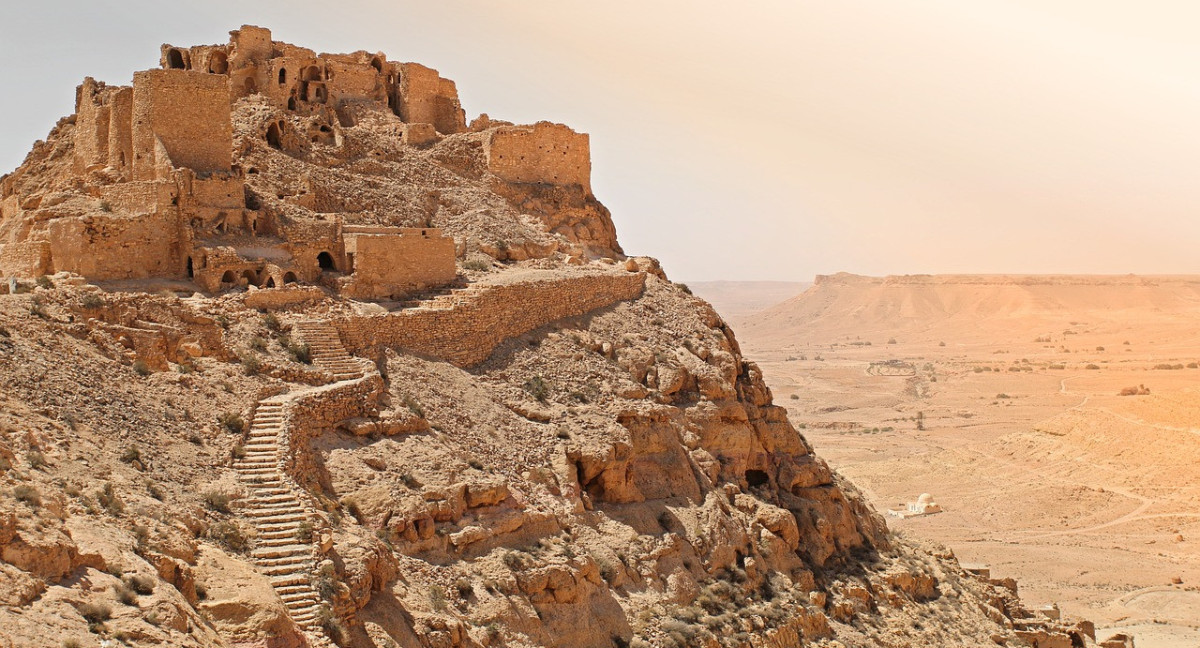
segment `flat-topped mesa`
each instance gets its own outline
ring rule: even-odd
[[[558,124],[514,125],[481,117],[468,127],[455,84],[422,64],[392,62],[382,53],[323,54],[272,40],[270,30],[243,25],[225,45],[161,46],[161,68],[134,73],[132,86],[110,86],[87,77],[77,90],[77,115],[61,124],[21,167],[0,182],[0,276],[35,276],[67,271],[100,281],[147,279],[190,280],[207,293],[247,285],[268,288],[294,282],[323,284],[357,298],[394,298],[454,281],[466,255],[488,254],[502,261],[542,257],[560,252],[577,256],[621,256],[610,217],[591,194],[589,137]],[[474,204],[451,204],[437,197],[448,183],[447,170],[475,183]],[[474,225],[465,217],[492,210],[498,200],[509,205],[510,218]],[[358,185],[331,171],[343,169],[366,179]],[[534,215],[544,227],[532,231],[519,214]],[[70,143],[69,157],[48,150]],[[527,229],[512,237],[495,226]]]

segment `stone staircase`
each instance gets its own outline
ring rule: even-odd
[[[308,345],[312,354],[313,364],[320,368],[328,370],[334,375],[336,381],[349,380],[362,377],[363,373],[360,362],[349,355],[345,350],[336,329],[330,322],[323,320],[306,320],[297,323],[294,328],[302,342]]]
[[[304,632],[311,648],[336,648],[326,635],[321,623],[321,598],[312,581],[318,553],[314,540],[318,532],[314,525],[320,521],[311,506],[306,504],[308,497],[282,468],[284,456],[290,445],[288,430],[288,406],[319,388],[313,388],[264,399],[258,403],[244,448],[245,454],[234,463],[234,469],[251,493],[244,514],[252,520],[258,537],[251,555],[260,572],[268,577],[292,619]],[[364,377],[362,361],[353,358],[346,352],[334,327],[327,321],[308,320],[295,324],[295,331],[303,342],[309,345],[315,365],[331,372],[338,383]]]

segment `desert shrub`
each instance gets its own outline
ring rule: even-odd
[[[1001,392],[1003,393],[998,393],[995,398],[1000,399],[1009,399],[1012,397],[1006,393]]]
[[[0,472],[4,472],[10,470],[12,467],[12,462],[6,457],[0,454]]]
[[[444,588],[436,584],[432,584],[429,589],[429,595],[431,604],[435,611],[441,612],[445,611],[447,607],[446,600],[446,596]]]
[[[157,483],[148,480],[146,483],[147,492],[154,498],[160,501],[165,500],[166,493]]]
[[[689,295],[693,295],[693,292],[687,284],[679,282],[675,283],[675,285],[678,289]]]
[[[1100,352],[1106,351],[1104,346],[1097,346],[1096,348],[1095,346],[1095,351]]]
[[[313,584],[320,596],[324,599],[332,598],[336,593],[336,571],[333,565],[329,564],[323,564],[315,575]]]
[[[406,393],[402,398],[403,403],[412,413],[421,418],[425,418],[425,412],[423,408],[417,400]]]
[[[296,533],[296,539],[303,543],[308,543],[312,541],[314,534],[314,528],[312,523],[307,520],[303,520],[298,526]]]
[[[139,448],[135,446],[128,446],[119,459],[123,462],[131,464],[135,462],[141,462],[142,458],[142,455]]]
[[[42,275],[36,278],[35,282],[38,287],[49,290],[54,288],[55,284],[50,277],[45,275]]]
[[[478,271],[488,270],[491,266],[490,262],[484,258],[476,256],[466,260],[463,264],[464,269]]]
[[[27,462],[32,469],[39,469],[48,464],[43,453],[39,450],[35,449],[30,449],[26,455]]]
[[[273,333],[277,333],[281,332],[283,327],[281,322],[274,313],[268,313],[262,317],[262,322],[265,328]]]
[[[246,455],[245,445],[238,443],[233,446],[231,450],[231,455],[233,459],[238,460],[243,459]]]
[[[1100,368],[1098,365],[1094,364],[1087,364],[1085,367],[1086,370],[1099,370]]]
[[[1156,370],[1180,370],[1184,368],[1183,364],[1160,363],[1152,367]]]
[[[0,325],[0,338],[11,338],[11,333],[4,327]]]
[[[798,394],[792,394],[788,397],[792,400],[799,400],[800,398]]]
[[[344,498],[340,501],[342,505],[352,517],[361,524],[363,523],[365,516],[356,500],[352,498]]]
[[[152,594],[155,588],[156,582],[153,577],[144,575],[134,575],[126,579],[129,585],[138,595],[148,595]]]
[[[81,299],[81,305],[87,309],[97,309],[102,307],[105,305],[105,301],[100,295],[93,293],[86,293]]]
[[[523,388],[536,400],[543,403],[547,401],[550,391],[550,387],[548,383],[542,376],[538,375],[529,379],[523,384]]]
[[[113,586],[114,593],[118,601],[123,604],[129,606],[133,606],[137,605],[138,598],[137,594],[131,586],[124,581]]]
[[[73,638],[69,638],[62,641],[62,648],[82,648],[82,643],[77,639]]]
[[[262,362],[257,356],[249,354],[240,357],[240,361],[244,375],[249,376],[256,376],[262,371]]]
[[[454,586],[460,598],[465,600],[471,596],[473,592],[473,586],[470,580],[464,577],[460,577],[455,581]]]
[[[889,339],[886,344],[893,345],[897,344],[897,342],[896,338],[889,338]]]
[[[209,526],[208,537],[214,541],[219,543],[236,552],[243,552],[247,550],[249,543],[247,538],[238,525],[230,521],[223,521]]]
[[[180,362],[176,367],[177,372],[181,374],[186,375],[194,373],[196,369],[195,365],[189,362]]]
[[[98,208],[101,212],[110,213],[112,210],[112,206],[110,202],[106,200],[101,200],[98,204]]]
[[[148,365],[142,360],[138,360],[133,363],[132,367],[135,373],[143,377],[149,376],[152,372]]]
[[[112,515],[121,515],[124,511],[124,504],[111,482],[106,482],[104,486],[96,495],[96,499],[101,506]]]
[[[40,494],[36,487],[29,484],[19,484],[13,488],[12,494],[14,498],[28,505],[32,508],[40,507],[41,503],[41,499]]]
[[[207,491],[203,497],[203,501],[208,508],[218,513],[229,514],[231,511],[230,506],[231,498],[226,494],[215,491]]]
[[[99,603],[83,603],[77,609],[84,619],[93,624],[103,623],[111,618],[112,610],[109,606]]]
[[[407,472],[400,475],[399,479],[407,488],[416,489],[423,487],[423,483],[413,475]]]
[[[248,343],[249,348],[254,351],[263,352],[267,351],[267,340],[261,336],[256,335],[251,337]]]
[[[226,412],[218,415],[218,422],[224,430],[232,434],[241,434],[245,428],[245,423],[238,413]]]
[[[295,361],[304,364],[312,364],[312,353],[309,344],[288,341],[285,346],[286,350]]]

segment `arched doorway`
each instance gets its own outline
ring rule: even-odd
[[[257,274],[252,270],[247,269],[242,273],[242,277],[247,280],[247,285],[258,285],[258,278]]]
[[[328,252],[324,252],[319,253],[317,259],[319,267],[323,270],[332,271],[337,269],[332,255]]]
[[[281,130],[277,122],[273,122],[268,127],[266,133],[266,140],[269,146],[276,149],[281,149]]]
[[[297,276],[294,272],[288,271],[283,276],[283,281],[285,285],[287,284],[296,283],[298,280]]]
[[[175,69],[185,69],[186,67],[182,53],[180,50],[172,48],[173,49],[168,50],[167,57],[167,62],[168,68]]]
[[[233,270],[227,270],[222,276],[220,282],[222,289],[226,289],[236,285],[237,277]]]
[[[267,281],[263,285],[264,288],[275,288],[276,284],[274,278],[275,277],[268,277]]]
[[[209,59],[209,72],[215,74],[226,74],[228,70],[228,63],[226,55],[222,52],[218,51],[212,53]]]
[[[186,264],[186,274],[189,279],[194,278],[194,263],[192,258],[188,256]]]

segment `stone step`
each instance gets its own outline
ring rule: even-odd
[[[301,511],[282,513],[271,511],[264,514],[257,514],[251,510],[247,516],[258,518],[263,524],[296,521],[304,521],[307,517],[305,513]]]
[[[284,491],[279,493],[263,494],[255,495],[247,500],[252,505],[256,505],[261,504],[265,505],[282,503],[286,502],[298,506],[301,504],[296,497],[290,491]]]
[[[308,569],[313,563],[313,559],[310,550],[308,553],[271,557],[255,558],[255,562],[261,567],[268,568],[277,568],[288,567],[294,570]]]
[[[279,595],[302,593],[316,593],[311,584],[307,583],[299,584],[281,585],[274,588]]]
[[[260,533],[257,542],[257,546],[262,547],[281,547],[293,545],[299,541],[297,537],[299,529],[291,531],[281,531],[265,533]]]
[[[247,478],[259,477],[266,478],[279,475],[278,469],[273,466],[265,467],[235,467],[235,471],[240,475]]]
[[[252,551],[252,555],[256,558],[277,558],[295,556],[301,556],[310,557],[312,553],[312,549],[311,545],[297,544],[284,544],[286,545],[268,546],[261,546],[256,548]]]
[[[304,564],[263,565],[259,567],[267,576],[289,576],[299,574],[306,580],[308,576],[306,572],[307,568],[311,566],[311,559],[306,565]]]
[[[302,585],[311,587],[310,578],[308,574],[300,573],[292,573],[290,574],[284,574],[272,577],[270,581],[273,587],[277,589],[281,587],[296,586]]]
[[[280,489],[284,487],[277,471],[274,475],[266,478],[254,480],[246,480],[249,487],[256,489]]]
[[[288,594],[280,594],[281,599],[290,610],[293,605],[298,608],[302,609],[308,605],[315,605],[319,603],[319,599],[316,594],[309,592],[304,593]]]

